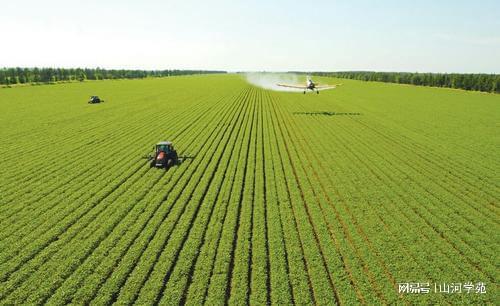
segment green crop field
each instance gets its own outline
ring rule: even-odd
[[[348,80],[321,79],[326,82],[343,82],[338,89],[311,94],[270,91],[251,86],[240,75],[204,75],[137,80],[112,80],[0,89],[0,304],[166,304],[340,304],[344,305],[498,303],[500,164],[500,95],[445,89]],[[145,157],[160,140],[172,140],[183,162],[167,170],[151,168]],[[430,293],[399,292],[406,282],[429,288]],[[88,96],[97,94],[105,100],[103,104],[87,105]],[[452,284],[460,284],[461,292],[442,292]]]

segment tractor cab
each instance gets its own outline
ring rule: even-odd
[[[160,142],[156,144],[155,149],[156,154],[157,154],[161,151],[162,152],[168,153],[167,154],[174,150],[172,143],[168,141],[163,141],[165,142]]]
[[[176,151],[173,146],[172,142],[167,141],[163,141],[156,144],[154,148],[155,152],[154,156],[150,156],[151,160],[150,167],[158,167],[167,169],[178,162],[178,156]]]

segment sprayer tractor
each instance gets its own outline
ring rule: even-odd
[[[88,102],[90,104],[95,104],[104,102],[105,101],[101,99],[97,96],[91,96]]]
[[[150,160],[150,167],[164,168],[166,170],[179,162],[178,156],[176,151],[173,146],[172,142],[168,141],[163,141],[156,144],[154,148],[154,155],[148,155],[148,160]]]

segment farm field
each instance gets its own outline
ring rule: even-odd
[[[7,88],[0,89],[0,304],[167,304],[369,304],[498,304],[500,164],[500,95],[445,89],[348,80],[318,79],[325,82],[342,82],[344,86],[317,95],[263,90],[247,83],[241,75],[208,75],[136,80],[116,80]],[[150,168],[145,156],[159,140],[172,140],[183,162],[167,170]],[[429,283],[429,294],[397,293],[401,283]],[[434,292],[443,283],[473,284],[472,292],[450,293]],[[86,101],[90,95],[100,95],[106,102],[90,106]],[[485,293],[476,293],[477,283],[485,283]]]

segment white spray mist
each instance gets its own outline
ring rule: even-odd
[[[245,74],[246,80],[251,84],[262,88],[271,90],[280,91],[299,92],[304,90],[278,86],[277,84],[298,85],[305,85],[306,77],[301,77],[295,74],[276,73],[254,72],[250,72]]]

